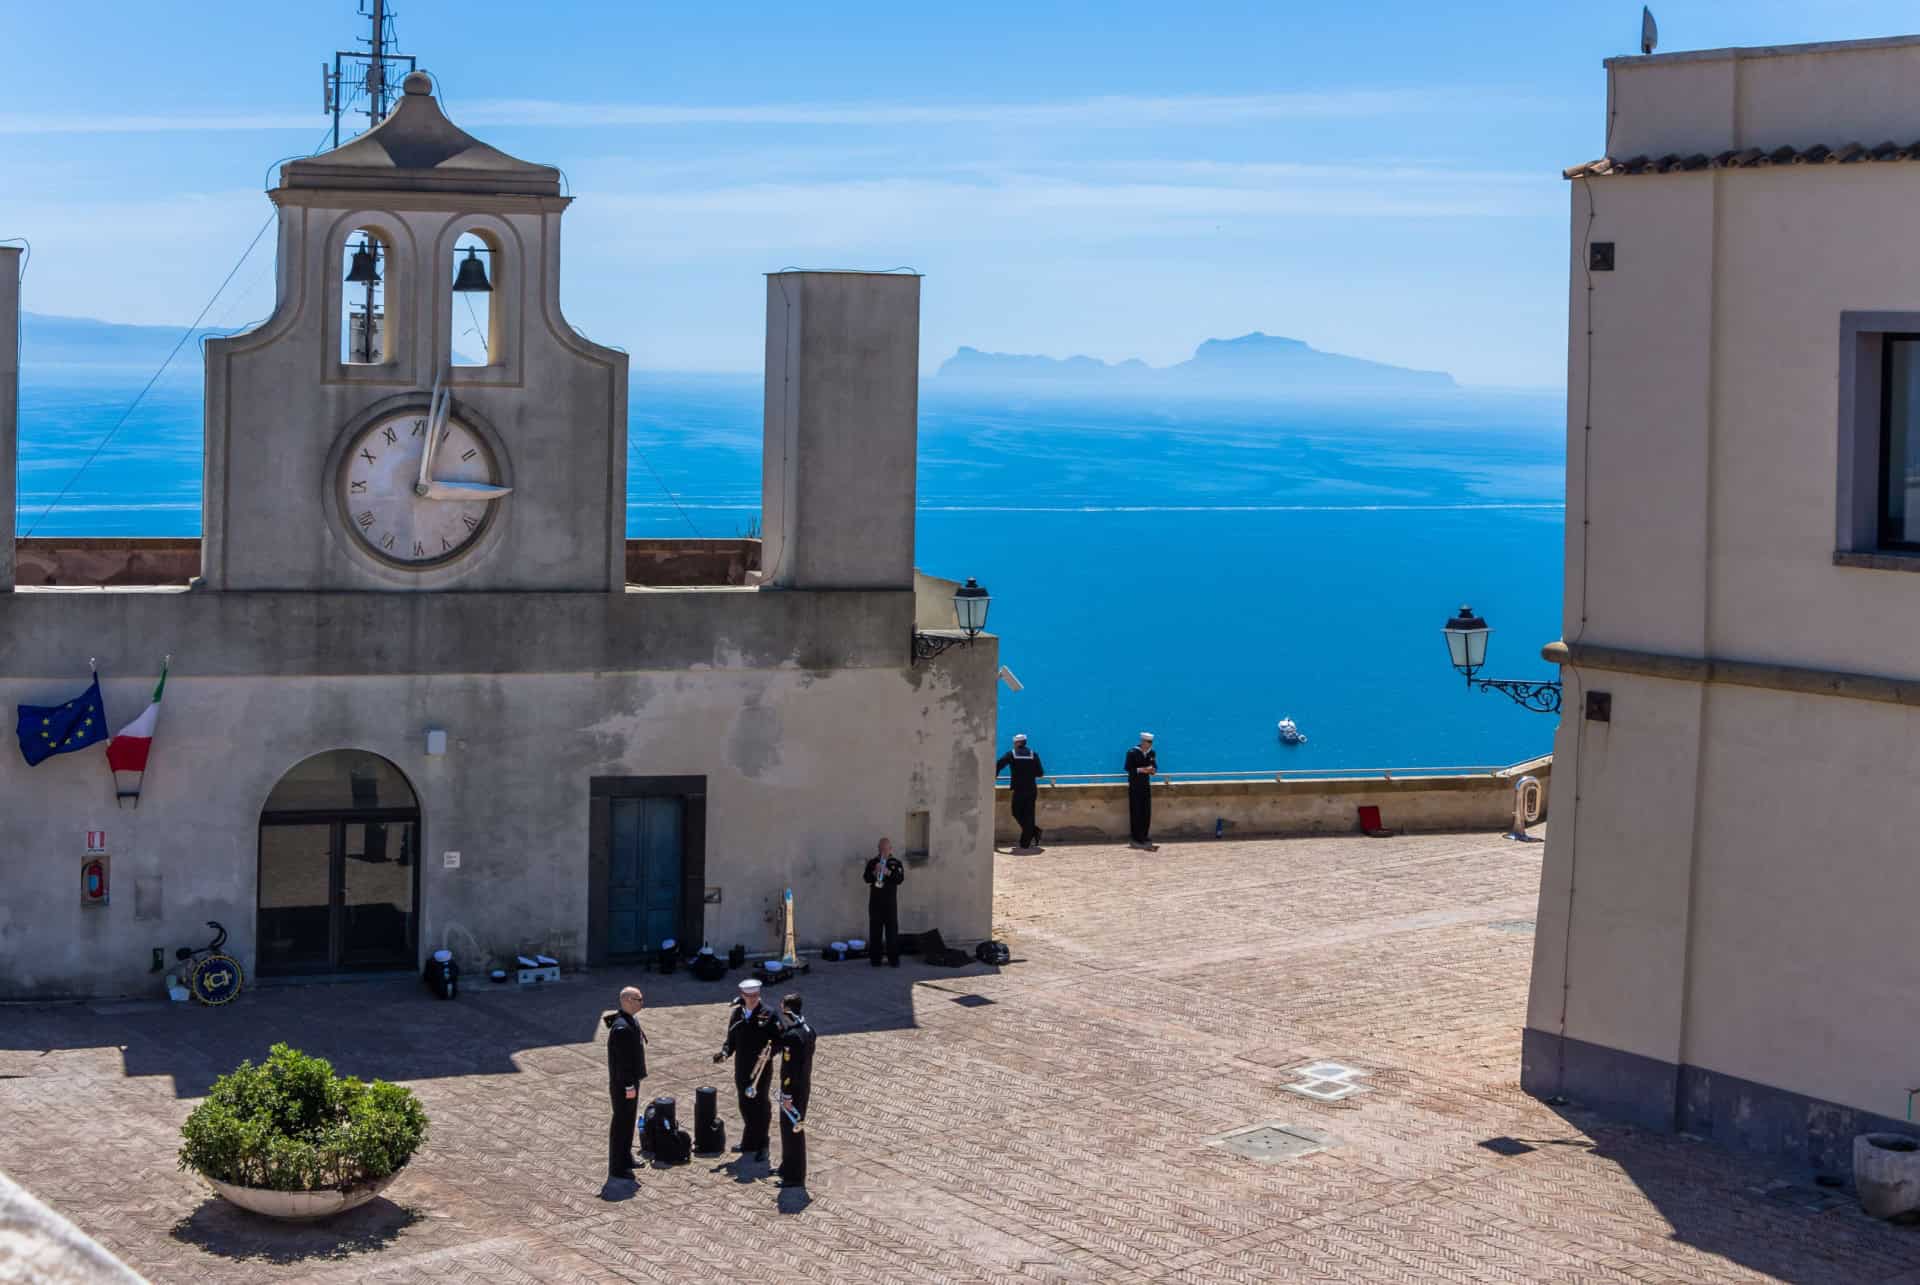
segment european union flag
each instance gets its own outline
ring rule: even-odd
[[[46,706],[18,705],[17,733],[23,757],[31,767],[54,755],[75,751],[108,739],[109,734],[97,675],[83,694],[60,705]]]

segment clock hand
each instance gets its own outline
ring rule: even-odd
[[[421,494],[425,498],[431,500],[462,500],[469,501],[498,499],[510,494],[514,488],[476,482],[432,480]]]
[[[428,495],[431,465],[434,454],[443,404],[443,374],[437,374],[431,398],[425,440],[423,444],[420,465],[414,488],[417,495]],[[444,395],[450,401],[450,389]]]

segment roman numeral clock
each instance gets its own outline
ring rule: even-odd
[[[626,593],[626,355],[592,343],[566,322],[559,295],[561,216],[570,203],[557,169],[517,159],[463,132],[440,111],[428,74],[406,76],[399,99],[381,123],[330,152],[285,162],[269,195],[279,213],[275,314],[249,331],[206,341],[206,454],[200,587],[206,590],[415,593]]]
[[[350,441],[338,467],[339,507],[349,535],[368,554],[388,565],[410,569],[430,569],[457,561],[474,547],[512,490],[503,484],[500,466],[484,437],[455,416],[438,397],[427,406],[382,414]]]

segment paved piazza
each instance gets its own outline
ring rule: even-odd
[[[602,1200],[606,1097],[597,1016],[628,979],[647,987],[652,1093],[677,1093],[690,1125],[693,1087],[711,1081],[730,985],[602,972],[531,992],[479,985],[448,1005],[411,980],[260,989],[223,1011],[134,1003],[0,1008],[0,1167],[156,1281],[332,1280],[790,1282],[1752,1281],[1920,1283],[1920,1229],[1873,1224],[1844,1196],[1685,1139],[1651,1136],[1550,1109],[1517,1090],[1518,1052],[1541,848],[1490,836],[1169,844],[1155,855],[1094,846],[999,858],[997,921],[1017,960],[1003,970],[820,964],[802,983],[819,1030],[810,1199],[776,1191],[761,1165],[644,1170],[636,1197]],[[410,1082],[432,1113],[433,1137],[384,1199],[322,1227],[282,1228],[230,1210],[174,1165],[178,1124],[215,1074],[283,1039],[334,1060],[340,1071]],[[1208,1140],[1266,1123],[1271,1158],[1247,1159]]]

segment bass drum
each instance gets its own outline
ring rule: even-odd
[[[223,1005],[237,997],[243,987],[243,972],[238,962],[230,956],[220,953],[213,953],[200,960],[189,977],[189,990],[195,1000],[207,1006]]]

